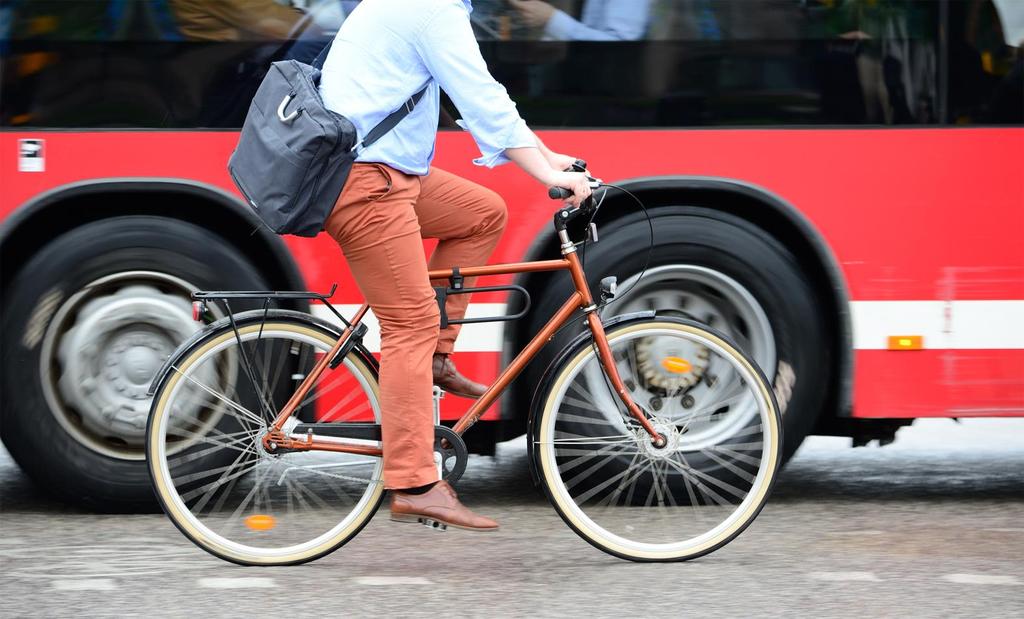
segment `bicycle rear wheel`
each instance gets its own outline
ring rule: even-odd
[[[384,495],[380,457],[318,451],[269,452],[261,443],[268,426],[318,360],[330,351],[338,335],[301,314],[276,312],[264,322],[260,311],[238,320],[238,338],[229,324],[219,324],[175,359],[155,394],[147,431],[147,458],[156,493],[170,519],[190,540],[214,555],[236,563],[252,565],[288,565],[313,560],[345,544],[372,518]],[[297,422],[380,423],[379,393],[375,368],[355,350],[334,370],[327,369],[285,426],[286,431]],[[365,441],[367,445],[380,448],[380,442]]]
[[[781,462],[781,418],[769,383],[754,363],[722,336],[692,321],[662,317],[627,321],[608,329],[607,335],[619,373],[634,399],[648,412],[654,426],[668,441],[660,448],[628,413],[611,387],[589,338],[577,342],[560,360],[540,387],[531,439],[533,457],[549,499],[565,522],[591,544],[618,557],[639,561],[681,561],[707,554],[731,541],[751,523],[765,503]]]

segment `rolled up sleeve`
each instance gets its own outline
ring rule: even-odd
[[[418,51],[429,72],[455,104],[463,118],[457,124],[471,133],[481,152],[481,157],[474,160],[475,164],[491,168],[509,161],[505,154],[508,148],[537,147],[536,139],[523,120],[505,88],[491,76],[474,37],[468,14],[458,3],[443,4],[426,24],[417,37]]]
[[[650,0],[606,0],[597,10],[594,15],[596,25],[588,25],[576,20],[561,10],[556,10],[545,26],[545,35],[557,40],[601,41],[630,41],[642,39],[649,23]]]

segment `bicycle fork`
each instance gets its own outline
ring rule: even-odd
[[[562,254],[569,263],[573,281],[581,298],[581,308],[585,315],[597,348],[599,360],[616,393],[629,412],[650,436],[654,445],[659,448],[666,446],[667,439],[659,434],[647,416],[631,396],[620,376],[599,314],[597,305],[595,304],[575,247],[571,242],[564,228],[559,231]]]

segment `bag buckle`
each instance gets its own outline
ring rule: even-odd
[[[279,120],[284,123],[289,124],[297,118],[303,110],[301,107],[285,117],[285,112],[288,105],[294,98],[296,94],[295,92],[290,92],[283,100],[278,108],[277,113]]]

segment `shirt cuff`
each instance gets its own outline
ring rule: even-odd
[[[574,29],[578,22],[565,12],[561,10],[556,9],[545,26],[545,34],[554,39],[561,40],[571,40]]]
[[[487,144],[477,141],[482,157],[472,160],[475,165],[489,168],[493,168],[511,161],[505,154],[505,150],[509,148],[537,147],[536,138],[523,119],[518,119],[504,139],[497,144]],[[457,125],[468,131],[468,127],[463,120],[456,120]]]

